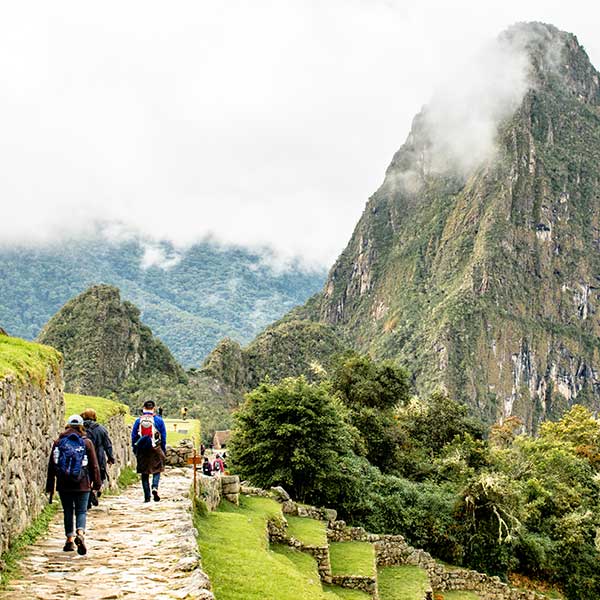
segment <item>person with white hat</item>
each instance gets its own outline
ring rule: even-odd
[[[67,552],[76,550],[81,556],[86,554],[85,536],[88,502],[91,490],[100,491],[102,486],[99,465],[92,441],[86,437],[82,416],[75,414],[69,417],[65,430],[53,444],[49,460],[46,488],[51,503],[55,487],[59,494],[64,513],[64,524],[66,540],[63,550]]]

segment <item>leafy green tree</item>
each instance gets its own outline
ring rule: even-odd
[[[283,379],[279,384],[264,383],[248,394],[245,402],[235,416],[235,426],[230,446],[232,464],[237,472],[243,477],[262,487],[281,485],[293,494],[298,500],[316,502],[325,500],[327,480],[339,472],[341,456],[349,453],[353,444],[353,434],[324,384],[309,384],[304,377]]]
[[[378,362],[374,361],[369,357],[352,353],[341,356],[338,360],[331,375],[332,388],[349,407],[368,407],[378,409],[391,409],[397,405],[402,405],[408,401],[410,388],[406,372],[389,361]]]

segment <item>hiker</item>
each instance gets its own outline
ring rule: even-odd
[[[212,468],[214,473],[218,475],[223,475],[225,467],[224,462],[219,454],[217,454],[216,457],[213,462]]]
[[[188,411],[187,407],[182,407],[181,410],[181,416],[183,420],[186,420]]]
[[[202,473],[207,476],[212,476],[212,466],[207,456],[205,456],[202,465]]]
[[[88,499],[92,488],[100,493],[102,486],[99,466],[92,440],[86,438],[82,416],[75,414],[69,417],[65,430],[53,444],[49,459],[46,488],[51,504],[55,487],[59,494],[64,513],[64,525],[66,540],[63,551],[67,552],[77,550],[78,555],[85,555],[87,551],[85,539]]]
[[[87,437],[92,441],[96,454],[100,470],[100,474],[102,482],[102,486],[106,487],[108,479],[107,463],[111,465],[115,463],[112,444],[109,434],[105,427],[97,423],[97,417],[95,409],[87,408],[81,414]],[[88,511],[93,505],[98,506],[98,498],[102,492],[91,490],[88,503]]]
[[[144,495],[144,502],[150,502],[151,492],[155,503],[160,501],[158,490],[160,478],[160,473],[164,471],[166,458],[166,426],[161,416],[155,414],[155,401],[149,400],[143,404],[142,414],[135,422],[132,429],[132,445],[137,461],[137,472],[141,474],[141,478]],[[152,487],[150,488],[149,475],[152,474]]]
[[[201,443],[200,450],[200,455],[203,456],[204,456],[205,452],[206,452],[206,448],[203,443]]]

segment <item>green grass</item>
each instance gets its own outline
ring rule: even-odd
[[[36,540],[47,532],[49,525],[59,508],[60,503],[55,500],[53,504],[46,506],[41,513],[27,529],[13,541],[9,548],[0,557],[0,563],[3,567],[0,571],[0,589],[4,589],[11,580],[17,578],[19,574],[18,562],[24,555],[28,547],[37,541]]]
[[[167,443],[172,446],[177,446],[181,440],[188,439],[194,439],[195,446],[199,447],[201,440],[201,432],[200,421],[196,419],[188,419],[184,420],[178,419],[168,419],[164,419],[167,432]],[[181,433],[181,429],[187,432],[188,433]]]
[[[406,565],[396,566],[382,567],[378,569],[378,584],[380,600],[421,600],[424,596],[425,591],[429,586],[429,581],[426,571],[418,567]]]
[[[195,519],[203,567],[211,579],[215,596],[220,600],[324,600],[338,598],[353,598],[362,600],[363,596],[341,596],[330,588],[322,590],[314,559],[308,555],[278,547],[269,549],[266,534],[266,525],[269,518],[282,518],[280,505],[271,499],[240,496],[240,508],[228,503],[223,503],[218,511],[202,516],[196,514]]]
[[[326,527],[324,522],[309,518],[290,516],[286,517],[289,525],[288,533],[300,541],[305,545],[312,546],[327,546],[327,540]]]
[[[375,562],[373,546],[367,542],[334,542],[330,544],[330,554],[332,570],[333,575],[344,575],[367,576],[371,577],[375,575]]]
[[[129,466],[125,466],[122,470],[117,481],[120,491],[139,481],[139,476],[133,468]]]
[[[51,347],[26,341],[21,339],[8,336],[0,335],[0,378],[13,374],[20,381],[31,379],[39,383],[44,383],[49,368],[57,372],[62,361],[62,356],[58,351]]]
[[[444,600],[480,600],[480,596],[479,596],[473,592],[467,591],[448,591],[442,593]]]
[[[72,414],[79,414],[88,408],[94,409],[97,414],[97,422],[104,423],[113,416],[118,415],[127,415],[130,409],[124,404],[115,401],[100,397],[82,395],[65,393],[65,416],[66,418]]]

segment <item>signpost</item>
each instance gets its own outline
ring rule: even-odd
[[[193,465],[193,472],[194,492],[194,496],[197,497],[197,474],[198,466],[202,461],[202,457],[197,455],[196,449],[194,447],[194,452],[192,457],[188,458],[187,463]]]

